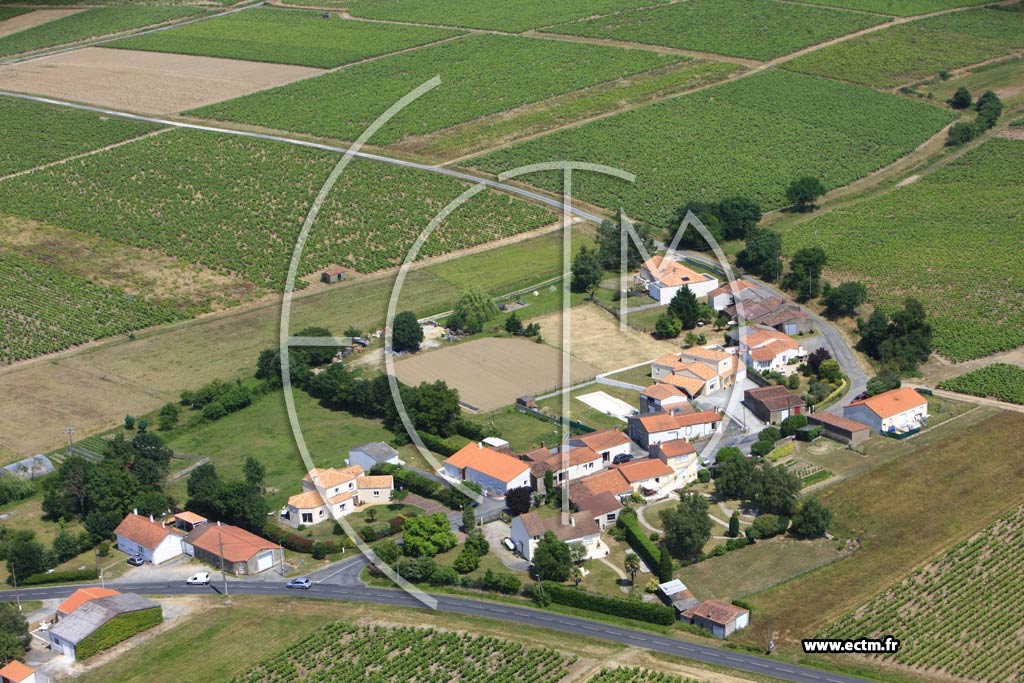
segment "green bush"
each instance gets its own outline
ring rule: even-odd
[[[98,575],[95,569],[85,569],[81,570],[57,571],[48,574],[46,573],[35,574],[27,577],[18,583],[22,586],[39,585],[59,583],[91,581],[98,579]]]
[[[820,437],[823,431],[823,427],[819,425],[812,426],[807,426],[797,431],[795,435],[797,440],[808,442],[812,441],[817,438]]]
[[[670,626],[676,622],[675,610],[664,605],[616,598],[567,587],[557,583],[546,581],[542,583],[544,593],[553,603],[655,624]]]
[[[625,531],[625,539],[645,564],[653,571],[660,565],[660,551],[642,530],[636,517],[635,513],[623,513],[618,518],[617,525]]]
[[[161,607],[157,607],[119,615],[78,643],[75,649],[76,657],[79,661],[84,660],[162,622],[163,618]]]
[[[709,483],[711,478],[711,474],[709,470],[703,468],[698,470],[697,474],[699,483]]]
[[[770,453],[774,448],[774,443],[766,440],[760,440],[751,445],[751,455],[762,457]]]

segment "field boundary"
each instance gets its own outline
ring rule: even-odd
[[[5,175],[0,177],[1,182],[39,171],[45,170],[52,167],[61,165],[108,151],[158,135],[174,129],[167,127],[146,133],[140,136],[132,138],[108,145],[69,157],[50,162],[28,169]]]

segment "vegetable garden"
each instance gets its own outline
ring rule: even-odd
[[[637,173],[636,184],[593,174],[577,174],[574,179],[574,195],[607,208],[623,207],[630,216],[665,227],[672,221],[676,210],[688,200],[712,201],[737,194],[759,202],[765,210],[784,206],[786,186],[801,175],[818,175],[829,188],[844,185],[899,158],[936,133],[953,118],[953,114],[932,105],[847,84],[778,71],[762,73],[527,141],[475,159],[468,163],[492,173],[552,158],[584,159]],[[560,176],[532,175],[528,180],[553,191],[560,188]]]
[[[987,397],[1018,404],[1024,404],[1024,368],[1002,363],[996,363],[939,383],[938,388],[966,394],[983,397]]]
[[[929,672],[979,681],[1018,682],[1024,674],[1024,645],[1019,636],[1020,616],[1024,609],[1021,565],[1024,560],[1024,507],[1018,507],[975,536],[958,544],[943,556],[915,572],[858,610],[844,616],[823,630],[821,636],[832,638],[883,637],[890,634],[901,640],[900,652],[877,656],[887,661]]]
[[[427,133],[557,95],[680,61],[678,57],[661,55],[645,50],[630,50],[560,41],[487,34],[469,37],[365,63],[313,78],[194,110],[189,113],[201,117],[247,123],[353,141],[382,112],[414,88],[438,74],[443,84],[397,115],[371,139],[376,144],[393,143],[409,135]]]
[[[547,32],[606,38],[716,53],[762,60],[768,60],[840,36],[884,22],[884,17],[768,0],[692,0],[685,2],[548,27]]]
[[[787,253],[818,244],[826,250],[834,279],[860,279],[867,285],[871,300],[885,306],[899,305],[907,295],[916,297],[924,304],[934,330],[934,347],[946,357],[959,362],[1024,345],[1024,271],[1020,266],[1020,254],[1024,246],[1024,237],[1019,227],[1024,205],[1024,142],[994,139],[917,182],[872,199],[835,210],[784,232],[784,248]]]

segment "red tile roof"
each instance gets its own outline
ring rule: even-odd
[[[304,477],[304,481],[312,483],[326,489],[334,487],[353,480],[362,475],[364,471],[362,467],[358,465],[353,465],[343,468],[315,468],[309,471]],[[313,480],[315,475],[316,481]]]
[[[674,470],[659,459],[653,458],[630,462],[616,466],[627,480],[631,483],[642,482],[660,476],[667,476],[673,474]]]
[[[83,604],[87,602],[98,598],[107,597],[120,594],[117,590],[103,588],[90,587],[76,590],[57,607],[57,612],[65,615],[69,615]]]
[[[712,278],[697,272],[673,260],[657,255],[645,262],[642,266],[649,271],[652,277],[667,286],[673,287],[708,281]]]
[[[731,293],[734,291],[733,285],[735,287],[735,291],[742,291],[742,290],[756,287],[751,283],[741,278],[730,283],[728,282],[722,286],[710,291],[709,296],[715,297],[722,294]]]
[[[702,411],[694,413],[658,413],[644,416],[629,418],[639,422],[648,434],[668,431],[687,426],[720,422],[722,418],[716,411]]]
[[[666,458],[677,457],[696,452],[696,449],[691,442],[684,439],[674,439],[657,444],[658,449]]]
[[[12,681],[15,683],[20,683],[35,673],[34,669],[21,662],[13,659],[12,661],[0,669],[0,678]]]
[[[561,541],[570,542],[599,533],[600,529],[596,522],[590,517],[586,515],[575,515],[571,516],[572,524],[562,524],[561,515],[543,518],[533,512],[526,512],[519,517],[528,535],[533,536],[543,535],[547,531],[552,531]]]
[[[174,515],[173,516],[174,518],[183,522],[194,525],[207,522],[207,518],[201,516],[195,513],[189,511],[185,511]]]
[[[745,398],[759,402],[765,406],[769,411],[773,411],[805,406],[805,402],[800,396],[790,391],[786,387],[779,385],[761,387],[745,391]]]
[[[859,422],[843,417],[824,412],[820,412],[808,416],[811,423],[820,423],[836,427],[851,432],[851,433],[870,429],[870,427]]]
[[[167,535],[172,533],[172,528],[163,526],[163,524],[153,521],[148,517],[132,513],[125,517],[115,530],[115,534],[122,536],[150,550],[157,548]]]
[[[927,399],[912,388],[903,387],[891,390],[878,395],[850,403],[847,407],[864,405],[881,418],[885,419],[923,405],[927,404]]]
[[[704,387],[706,383],[704,380],[685,376],[675,375],[668,375],[659,381],[679,388],[692,397],[697,395]]]
[[[473,442],[467,445],[448,458],[444,462],[460,469],[470,468],[507,484],[527,471],[529,467],[525,462],[514,457],[501,453],[481,444]]]
[[[716,624],[724,626],[739,616],[748,612],[748,610],[717,600],[707,600],[698,606],[683,613],[683,616],[692,620],[695,616],[703,618]]]
[[[674,397],[685,397],[685,394],[677,387],[671,384],[658,383],[649,386],[641,393],[645,396],[660,401]]]
[[[581,514],[588,513],[594,517],[602,516],[622,508],[622,503],[613,494],[606,492],[602,492],[592,496],[583,496],[574,502],[579,509]]]
[[[615,469],[610,469],[603,472],[579,479],[570,481],[570,498],[574,502],[586,497],[595,496],[603,493],[607,493],[618,496],[631,491],[631,486],[619,470]]]
[[[573,441],[577,441],[582,443],[594,451],[598,452],[629,443],[630,439],[621,431],[613,429],[606,429],[577,437],[573,437]]]

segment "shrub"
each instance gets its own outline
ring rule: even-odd
[[[660,625],[671,626],[676,622],[675,610],[664,605],[633,600],[625,600],[571,588],[552,582],[542,582],[544,592],[553,603]]]
[[[455,569],[451,567],[440,566],[436,566],[429,579],[429,584],[436,586],[441,586],[454,585],[458,583],[459,579],[458,575]]]
[[[823,432],[823,426],[818,425],[804,427],[797,431],[795,435],[797,440],[809,442],[821,436]]]
[[[709,483],[711,478],[711,474],[709,470],[703,468],[698,470],[697,474],[699,483]]]
[[[326,557],[327,551],[325,543],[321,541],[314,541],[312,548],[312,555],[313,559],[317,560],[321,560]]]
[[[760,440],[751,445],[751,454],[755,456],[763,457],[772,451],[774,447],[774,442],[764,440]]]
[[[95,569],[85,569],[81,570],[55,571],[48,574],[46,573],[35,574],[27,577],[19,582],[19,586],[42,585],[47,584],[80,582],[98,580],[98,575]]]
[[[781,434],[785,437],[794,435],[798,429],[807,426],[808,422],[807,416],[802,414],[797,415],[793,415],[783,420],[780,426]]]
[[[617,526],[625,530],[625,539],[645,564],[653,570],[659,566],[660,558],[660,551],[642,530],[636,517],[635,513],[623,513],[618,517]]]
[[[152,608],[124,614],[118,615],[81,641],[75,648],[76,657],[79,661],[84,660],[117,644],[139,633],[162,623],[163,619],[162,608],[157,606]]]
[[[767,539],[786,532],[788,528],[790,519],[767,513],[758,516],[751,526],[754,539]]]
[[[453,570],[459,574],[467,574],[475,570],[479,567],[480,556],[468,546],[464,546],[454,561],[452,566]]]

